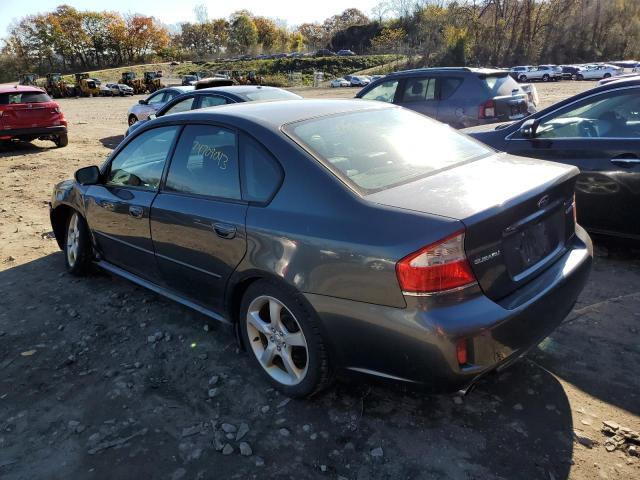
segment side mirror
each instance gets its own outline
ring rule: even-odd
[[[79,184],[84,185],[93,185],[99,183],[100,179],[100,169],[96,166],[88,166],[80,169],[76,171],[74,175],[75,179]]]
[[[529,119],[524,121],[520,127],[520,133],[523,138],[531,139],[535,138],[537,130],[539,123],[536,119]]]
[[[147,101],[145,99],[141,99],[137,102],[141,105],[147,105]]]

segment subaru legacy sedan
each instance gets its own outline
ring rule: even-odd
[[[507,366],[552,332],[569,312],[588,279],[593,251],[589,237],[575,222],[573,191],[578,171],[575,167],[500,154],[440,123],[412,111],[379,102],[351,100],[296,100],[271,102],[250,102],[168,115],[145,123],[121,143],[101,167],[87,166],[54,188],[50,218],[69,273],[84,274],[93,264],[232,326],[257,367],[281,392],[294,397],[308,396],[326,386],[334,373],[349,371],[428,387],[433,391],[465,391],[483,374]]]

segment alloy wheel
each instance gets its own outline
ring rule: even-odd
[[[289,309],[278,299],[268,296],[259,296],[252,301],[247,311],[246,322],[248,337],[251,348],[261,366],[271,378],[283,385],[296,385],[303,381],[306,376],[308,368],[308,351],[307,342],[299,322]]]
[[[74,267],[78,257],[79,248],[79,239],[80,235],[78,221],[78,215],[74,213],[69,223],[67,234],[66,243],[67,248],[66,250],[67,256],[67,260],[70,267]]]

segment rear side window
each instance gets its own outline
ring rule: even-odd
[[[453,94],[463,82],[463,79],[450,77],[451,78],[443,78],[440,80],[441,84],[440,89],[440,100],[445,100],[452,96]]]
[[[396,92],[398,84],[398,80],[390,80],[381,83],[381,84],[373,88],[363,95],[361,98],[367,100],[373,100],[387,102],[392,103],[394,99]]]
[[[225,97],[208,95],[201,97],[201,101],[200,108],[212,107],[213,106],[226,105],[227,101]]]
[[[420,102],[424,101],[435,100],[435,88],[436,78],[411,78],[406,80],[403,91],[401,102]]]
[[[283,176],[281,168],[277,162],[262,146],[252,139],[246,136],[242,136],[241,147],[241,156],[243,163],[243,198],[248,201],[265,202],[269,200],[279,186]]]
[[[0,105],[16,104],[27,103],[44,103],[52,101],[50,97],[46,93],[42,92],[17,92],[15,93],[4,93],[0,94]]]
[[[511,95],[513,90],[520,90],[519,84],[509,75],[505,74],[506,75],[499,75],[481,76],[480,79],[492,96],[507,96]]]
[[[169,191],[232,199],[241,199],[237,150],[236,133],[220,127],[201,125],[192,125],[185,128],[180,138],[168,172],[165,189]]]
[[[164,113],[169,114],[182,112],[189,111],[192,107],[195,97],[190,97],[177,102]]]

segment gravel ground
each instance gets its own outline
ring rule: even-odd
[[[501,374],[488,377],[468,396],[431,396],[393,384],[344,380],[311,401],[289,401],[268,386],[245,353],[238,351],[230,329],[122,280],[98,272],[80,280],[64,273],[62,256],[52,238],[47,206],[53,183],[70,176],[78,167],[101,162],[123,136],[127,107],[138,98],[67,99],[59,101],[70,123],[70,145],[62,150],[41,141],[0,150],[0,440],[0,479],[209,479],[220,478],[443,479],[639,479],[640,464],[633,436],[640,428],[640,334],[640,262],[638,254],[615,245],[598,245],[594,269],[588,286],[565,323],[528,356]],[[537,85],[543,106],[594,85],[585,81]],[[301,94],[314,97],[353,96],[355,90],[303,89]]]

